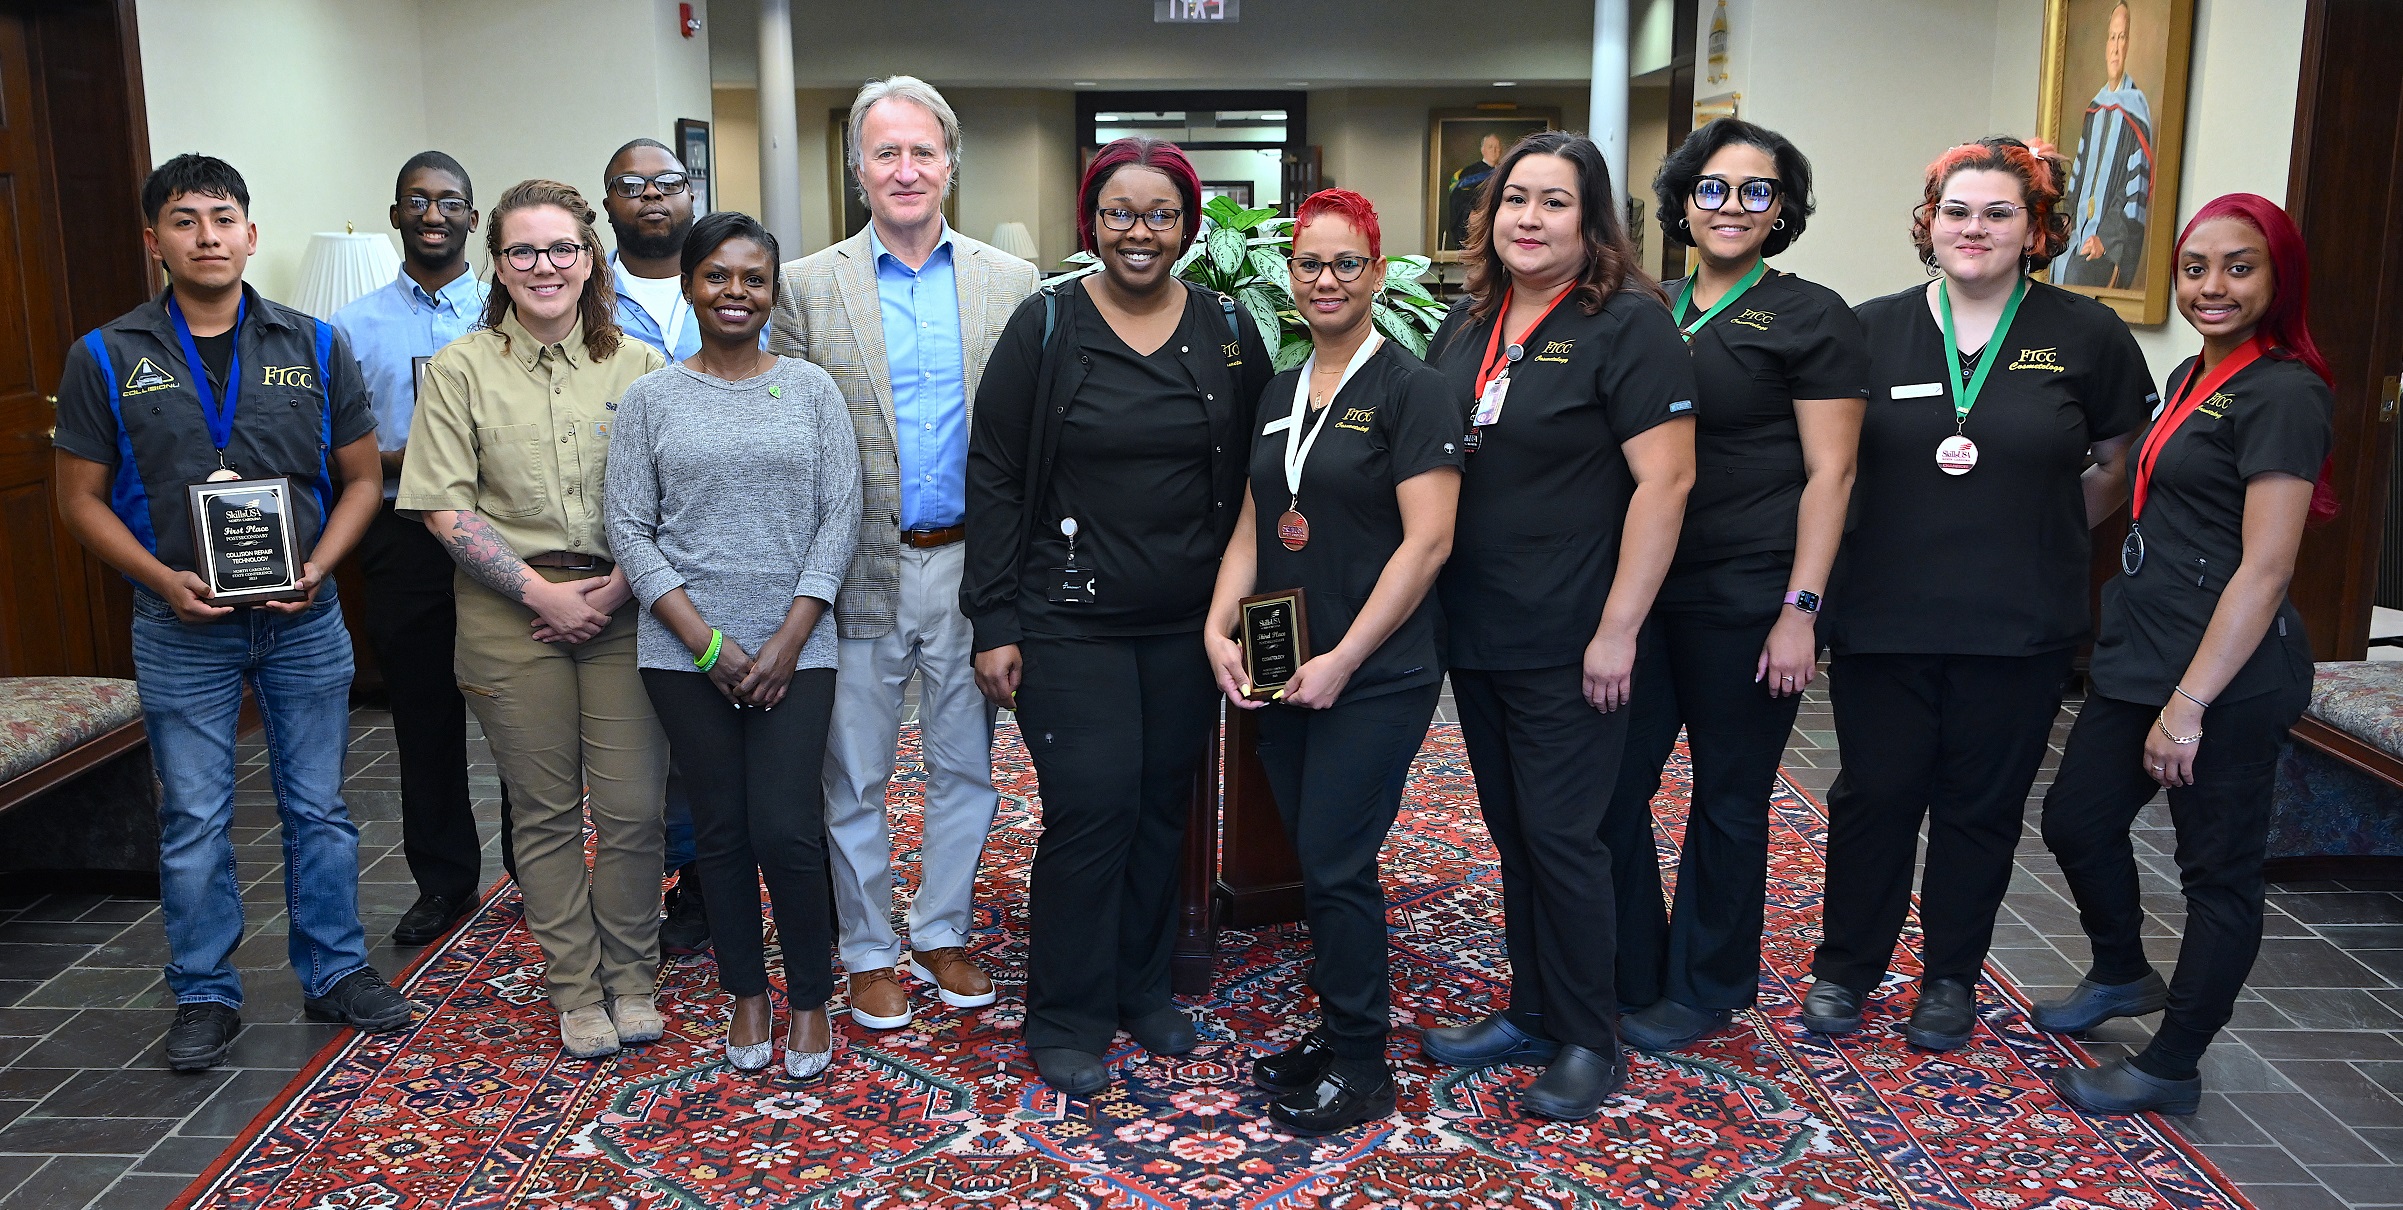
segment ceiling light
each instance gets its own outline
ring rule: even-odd
[[[1497,88],[1514,87],[1517,85],[1517,81],[1505,80],[1494,81],[1492,86]]]
[[[1286,81],[1283,87],[1294,88],[1306,88],[1310,86],[1309,81]]]
[[[1098,83],[1094,81],[1079,80],[1071,82],[1073,87],[1086,88],[1097,87]]]

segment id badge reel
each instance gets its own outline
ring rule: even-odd
[[[1483,429],[1497,422],[1502,412],[1512,379],[1510,371],[1523,354],[1522,347],[1514,344],[1508,347],[1506,368],[1490,382],[1479,397],[1472,411],[1469,430],[1464,436],[1464,449],[1473,454],[1481,447]]]
[[[1060,521],[1060,531],[1068,541],[1068,552],[1064,566],[1049,569],[1047,573],[1047,600],[1054,604],[1092,604],[1095,600],[1095,573],[1078,566],[1074,543],[1079,529],[1076,519],[1069,517]]]

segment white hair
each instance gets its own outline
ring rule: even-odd
[[[893,99],[914,103],[932,115],[941,127],[948,164],[955,170],[946,180],[945,193],[951,190],[960,157],[960,127],[955,113],[937,89],[918,78],[908,75],[895,75],[881,79],[869,81],[860,88],[849,111],[847,156],[855,176],[863,162],[862,129],[866,114],[877,102]],[[861,193],[864,202],[866,193],[862,185]]]

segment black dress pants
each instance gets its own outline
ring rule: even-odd
[[[2225,1023],[2258,952],[2262,934],[2265,851],[2277,761],[2282,741],[2308,702],[2308,687],[2299,685],[2208,708],[2194,767],[2194,784],[2167,791],[2187,916],[2165,1017],[2147,1052],[2176,1079],[2186,1077]],[[2071,733],[2057,778],[2044,800],[2041,834],[2063,869],[2093,949],[2092,980],[2108,985],[2135,982],[2153,971],[2141,943],[2143,912],[2129,829],[2138,812],[2158,794],[2142,753],[2160,707],[2097,697],[2087,700]]]
[[[387,685],[401,779],[403,854],[420,892],[471,902],[480,889],[481,848],[468,785],[466,745],[466,706],[453,669],[456,628],[452,558],[421,522],[401,517],[387,501],[371,522],[357,549],[365,579],[364,630]],[[504,787],[503,853],[511,852]]]
[[[1503,885],[1506,948],[1511,965],[1509,1018],[1530,1035],[1616,1054],[1615,919],[1611,855],[1601,831],[1624,745],[1629,712],[1599,712],[1584,701],[1579,663],[1548,668],[1507,671],[1453,670],[1451,680],[1483,817],[1499,856]]]
[[[1830,691],[1844,767],[1827,798],[1830,818],[1822,940],[1813,962],[1814,977],[1866,992],[1882,982],[1905,921],[1921,822],[1926,821],[1929,837],[1921,902],[1923,979],[1951,978],[1974,984],[1982,968],[2023,827],[2025,800],[2042,760],[2075,650],[2067,649],[2018,657],[1908,654],[1838,654],[1830,666]]]
[[[644,668],[640,674],[664,731],[691,805],[695,829],[695,857],[722,988],[738,998],[768,991],[758,892],[764,879],[784,961],[789,1006],[800,1012],[824,1005],[833,993],[831,916],[821,775],[837,678],[833,669],[803,669],[795,672],[784,700],[773,709],[734,708],[703,673]]]
[[[1321,1002],[1322,1032],[1337,1058],[1383,1059],[1390,1022],[1387,907],[1379,866],[1380,850],[1398,812],[1410,764],[1422,745],[1441,692],[1440,682],[1313,710],[1273,703],[1260,710],[1258,752],[1302,871],[1313,960],[1310,982]]]
[[[1664,997],[1698,1010],[1735,1010],[1751,1006],[1757,994],[1765,899],[1769,801],[1801,696],[1776,697],[1754,679],[1758,658],[1777,614],[1749,625],[1732,625],[1695,613],[1654,609],[1639,647],[1627,742],[1603,836],[1613,856],[1618,909],[1617,995],[1628,1006],[1647,1006]],[[1681,727],[1687,734],[1692,774],[1687,823],[1681,843],[1673,912],[1664,904],[1651,805]]]
[[[1023,663],[1016,715],[1038,776],[1043,827],[1030,868],[1025,1045],[1029,1048],[1067,1048],[1100,1055],[1108,1050],[1121,1021],[1169,1007],[1173,919],[1181,850],[1196,778],[1216,736],[1219,697],[1197,634],[1183,631],[1168,635],[1106,638],[1027,637],[1020,645]]]

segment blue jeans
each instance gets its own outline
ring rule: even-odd
[[[329,581],[312,608],[298,616],[244,608],[223,622],[183,624],[161,598],[137,587],[134,601],[133,652],[145,723],[164,791],[160,810],[162,914],[172,955],[164,976],[180,1003],[211,1001],[239,1008],[244,995],[231,958],[242,939],[245,917],[230,831],[237,774],[235,751],[243,686],[249,684],[261,710],[283,841],[290,958],[306,995],[323,996],[342,978],[368,965],[358,907],[358,835],[340,794],[348,737],[348,695],[354,668],[351,643]]]

